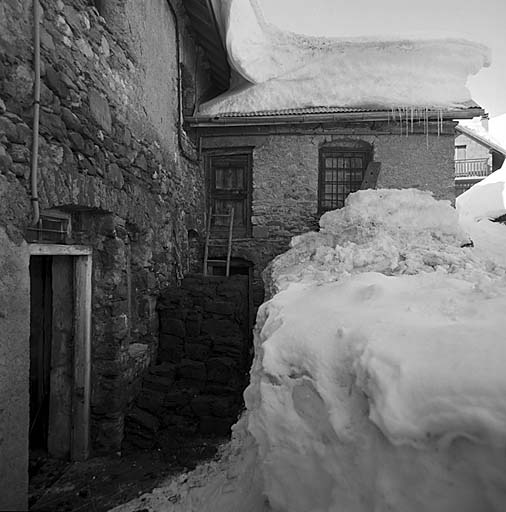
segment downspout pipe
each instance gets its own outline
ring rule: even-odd
[[[198,155],[196,159],[186,151],[182,140],[183,120],[182,93],[181,55],[179,23],[177,14],[171,0],[167,0],[167,3],[171,12],[174,22],[176,45],[177,75],[177,84],[178,106],[178,142],[179,148],[183,156],[193,162],[198,162]]]
[[[40,13],[39,0],[33,0],[34,34],[34,91],[33,128],[31,166],[31,201],[33,213],[32,221],[32,225],[36,226],[39,222],[40,218],[40,212],[38,192],[38,159],[39,137],[40,101]]]

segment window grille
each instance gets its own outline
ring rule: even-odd
[[[370,160],[370,153],[358,151],[342,151],[332,148],[325,148],[320,151],[319,186],[319,196],[318,207],[319,213],[343,207],[346,197],[351,193],[360,189],[364,178],[364,173]]]

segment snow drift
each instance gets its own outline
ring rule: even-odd
[[[436,39],[426,40],[414,39],[330,38],[306,36],[282,31],[266,21],[257,0],[224,0],[215,4],[231,67],[235,74],[234,87],[223,95],[202,105],[199,113],[203,115],[216,115],[220,113],[278,110],[315,106],[362,107],[412,107],[443,108],[464,106],[471,98],[466,85],[467,78],[490,64],[489,50],[482,45],[459,39]]]
[[[232,442],[223,449],[221,458],[171,482],[164,487],[117,510],[132,511],[141,505],[149,510],[245,512],[452,512],[500,512],[506,502],[506,375],[504,371],[506,316],[506,227],[496,241],[503,249],[503,260],[489,258],[486,250],[470,247],[468,235],[460,228],[455,211],[448,202],[434,200],[429,193],[412,190],[368,190],[349,195],[345,208],[325,214],[320,221],[321,231],[294,238],[291,250],[275,259],[266,275],[273,297],[259,309],[255,334],[255,357],[245,398],[247,410],[234,429]]]

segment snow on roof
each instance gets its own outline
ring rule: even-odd
[[[226,47],[230,65],[240,79],[230,91],[202,105],[199,110],[200,115],[222,115],[226,113],[271,112],[289,109],[329,106],[356,108],[382,107],[386,108],[411,107],[448,109],[463,108],[471,96],[465,84],[468,77],[490,63],[489,50],[482,45],[459,39],[436,40],[404,39],[336,38],[314,37],[286,32],[266,22],[257,0],[224,0],[219,7],[220,25],[225,32]]]
[[[489,132],[493,139],[497,141],[503,148],[506,148],[506,114],[502,114],[494,117],[489,120]]]
[[[490,120],[489,123],[489,130],[485,127],[480,117],[475,117],[471,119],[460,120],[456,128],[456,130],[469,136],[477,140],[486,146],[506,156],[506,145],[503,145],[498,138],[493,135],[490,129]]]

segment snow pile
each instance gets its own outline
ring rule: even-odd
[[[506,254],[506,247],[502,242],[505,226],[491,221],[506,214],[506,163],[501,169],[494,172],[462,194],[456,198],[456,206],[459,216],[460,223],[472,239],[475,246],[475,251],[497,262],[503,262]]]
[[[414,189],[404,190],[385,189],[360,191],[347,197],[345,208],[328,212],[320,219],[320,231],[308,233],[294,238],[291,243],[292,250],[278,257],[267,271],[271,274],[267,281],[275,286],[269,291],[271,295],[286,287],[287,283],[307,278],[321,282],[340,279],[345,275],[371,271],[381,272],[387,275],[408,274],[438,270],[450,273],[458,272],[465,273],[471,269],[480,273],[482,261],[476,262],[472,253],[461,249],[461,245],[467,245],[471,241],[458,224],[457,214],[448,201],[435,201],[430,193]]]
[[[317,106],[362,107],[414,107],[443,108],[464,106],[471,98],[466,84],[467,78],[490,64],[489,50],[482,45],[459,39],[412,40],[389,38],[380,39],[362,38],[330,38],[307,36],[283,31],[266,21],[257,0],[225,0],[215,3],[224,35],[230,66],[239,78],[231,91],[201,106],[200,115],[215,115],[227,112],[247,112]]]
[[[349,195],[344,209],[323,215],[320,231],[295,238],[291,250],[275,259],[268,274],[274,296],[259,309],[255,334],[255,355],[250,384],[245,393],[247,411],[235,427],[233,439],[220,460],[200,468],[163,488],[118,510],[126,512],[136,510],[248,512],[450,512],[501,512],[506,502],[506,375],[503,364],[506,359],[506,227],[502,226],[500,242],[504,250],[502,259],[489,260],[487,253],[470,247],[450,204],[433,200],[430,194],[414,190],[368,190]]]
[[[483,219],[495,219],[506,214],[506,163],[502,168],[496,171],[474,185],[456,199],[456,206],[460,216],[470,218],[475,221]]]

